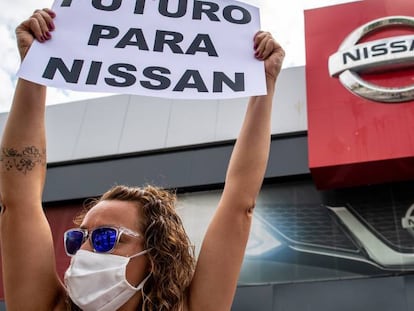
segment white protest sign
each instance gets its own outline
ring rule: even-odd
[[[49,86],[80,91],[120,93],[162,97],[189,99],[221,99],[266,94],[264,67],[263,62],[254,58],[253,36],[260,28],[260,17],[258,8],[242,2],[227,0],[211,0],[207,1],[189,0],[56,0],[52,8],[56,12],[55,24],[56,28],[52,33],[52,39],[44,43],[35,42],[32,46],[20,68],[18,75],[25,79]]]

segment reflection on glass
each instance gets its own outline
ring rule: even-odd
[[[414,253],[414,240],[408,229],[412,230],[413,209],[409,209],[414,201],[412,194],[412,184],[402,184],[400,188],[387,186],[352,189],[327,193],[317,191],[311,179],[263,186],[258,199],[239,283],[244,284],[277,283],[340,279],[392,275],[396,271],[412,271],[411,258]],[[219,200],[221,190],[208,191],[180,194],[179,203],[179,211],[188,234],[193,243],[198,254],[205,233]],[[395,253],[393,262],[399,261],[399,265],[388,266],[381,263],[387,253],[378,248],[374,259],[370,249],[357,233],[361,231],[346,223],[347,218],[339,217],[331,207],[347,207],[347,208],[369,232]],[[410,263],[401,259],[409,257]]]
[[[246,251],[246,256],[259,256],[277,248],[282,245],[280,241],[275,237],[267,230],[267,227],[258,217],[254,217],[253,219],[251,231]]]

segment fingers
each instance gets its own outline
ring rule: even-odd
[[[270,33],[261,31],[260,31],[255,35],[254,40],[255,54],[256,58],[264,60],[264,54],[266,51],[266,45],[267,47],[269,41],[269,37],[271,37]]]
[[[277,41],[273,39],[272,35],[268,32],[260,31],[254,36],[255,54],[256,58],[260,59],[261,60],[265,60],[269,57],[275,52],[283,52],[283,55],[284,54],[283,50],[280,45]]]
[[[51,31],[53,31],[55,27],[53,22],[53,18],[55,18],[55,14],[52,10],[48,9],[41,10],[36,10],[29,19],[22,22],[15,30],[18,48],[20,55],[22,61],[27,53],[35,38],[36,39],[41,42],[51,39]]]
[[[32,33],[32,34],[38,41],[43,42],[51,38],[50,32],[54,30],[55,27],[53,21],[55,14],[52,10],[48,9],[43,9],[41,10],[36,10],[33,14],[28,20],[23,23],[26,27],[28,31]]]
[[[254,36],[255,51],[255,55],[257,59],[264,61],[265,66],[266,78],[269,87],[271,84],[273,87],[280,72],[285,55],[284,51],[280,44],[275,40],[269,32],[260,31]]]

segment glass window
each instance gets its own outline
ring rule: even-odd
[[[321,192],[316,190],[311,180],[264,185],[257,201],[252,228],[240,277],[239,284],[252,284],[298,282],[314,280],[325,280],[389,275],[397,272],[414,270],[414,218],[409,209],[414,200],[409,193],[410,187],[404,186],[399,188],[389,186],[349,189],[343,191]],[[187,231],[196,248],[196,254],[200,249],[200,245],[210,220],[218,203],[221,190],[179,194],[179,211]]]

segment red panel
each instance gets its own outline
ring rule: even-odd
[[[411,0],[367,0],[358,2],[305,11],[306,50],[306,69],[309,149],[309,166],[316,185],[320,189],[327,189],[395,181],[401,180],[414,179],[414,102],[391,104],[380,103],[364,99],[350,92],[335,78],[330,77],[328,71],[328,60],[330,55],[334,54],[347,36],[362,25],[378,18],[396,15],[414,16],[414,7]],[[406,69],[382,74],[366,75],[362,78],[383,86],[403,86],[414,84],[414,70]],[[379,32],[367,40],[372,40],[372,37],[388,37],[392,34],[414,34],[414,30],[400,29],[392,32]]]
[[[74,204],[72,205],[58,206],[50,207],[45,210],[48,220],[51,226],[53,236],[55,251],[57,270],[58,274],[63,278],[64,273],[69,265],[70,261],[70,257],[66,255],[64,248],[63,241],[63,236],[65,231],[70,228],[76,227],[76,225],[72,222],[76,215],[78,215],[81,210],[81,205]]]

